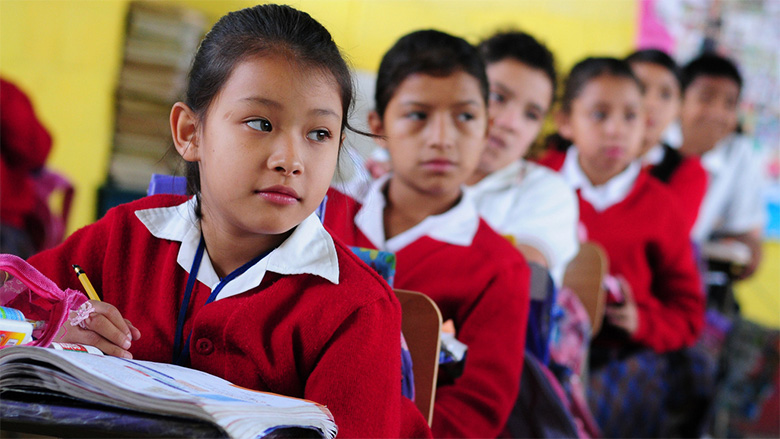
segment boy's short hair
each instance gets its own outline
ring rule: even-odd
[[[743,81],[742,77],[735,63],[728,58],[712,53],[706,53],[692,60],[682,68],[682,74],[681,89],[684,94],[689,85],[697,78],[701,76],[707,76],[724,77],[733,80],[737,85],[741,92]]]

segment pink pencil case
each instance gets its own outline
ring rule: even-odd
[[[77,308],[88,299],[82,292],[70,289],[62,290],[52,281],[24,260],[15,255],[7,254],[0,254],[0,271],[8,272],[9,276],[0,288],[0,305],[20,310],[26,319],[35,321],[44,322],[33,331],[33,340],[24,345],[48,347],[67,318],[70,310]]]

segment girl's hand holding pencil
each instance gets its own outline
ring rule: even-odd
[[[119,357],[132,358],[132,354],[127,350],[131,347],[132,341],[140,338],[140,331],[128,320],[123,318],[120,312],[113,305],[100,301],[89,300],[81,306],[90,312],[82,321],[75,325],[66,321],[55,338],[57,342],[82,344],[94,346],[106,354]],[[71,311],[71,319],[77,319],[80,311]]]
[[[80,308],[70,313],[70,321],[65,323],[55,339],[58,342],[74,343],[94,346],[106,354],[119,357],[132,358],[132,354],[128,351],[133,341],[140,338],[140,332],[129,320],[124,319],[116,307],[101,301],[97,293],[83,270],[77,265],[72,266],[85,289],[90,299],[82,304]]]

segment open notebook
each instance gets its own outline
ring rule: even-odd
[[[219,432],[234,438],[250,438],[283,435],[285,429],[304,430],[316,437],[335,438],[337,430],[333,417],[326,407],[310,401],[242,388],[215,376],[196,370],[174,365],[63,350],[26,346],[16,346],[0,349],[0,392],[4,400],[15,394],[31,394],[36,401],[45,401],[47,396],[72,399],[135,412],[197,420],[212,424]]]

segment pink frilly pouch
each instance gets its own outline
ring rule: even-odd
[[[88,299],[81,291],[69,289],[62,290],[51,280],[45,276],[27,262],[17,256],[9,254],[0,254],[0,271],[7,272],[8,276],[0,274],[0,283],[5,277],[5,281],[0,288],[0,305],[21,311],[27,320],[36,322],[32,335],[34,340],[25,345],[46,347],[50,345],[60,328],[69,316],[69,311],[77,308]]]

